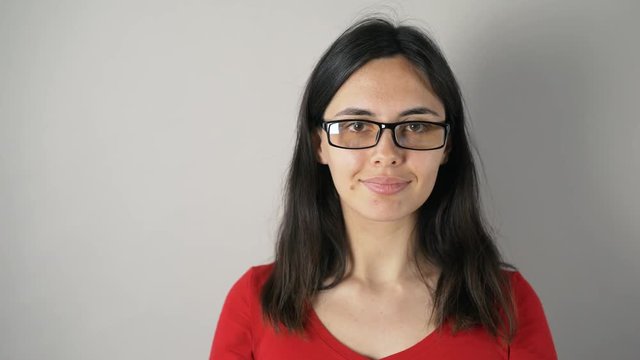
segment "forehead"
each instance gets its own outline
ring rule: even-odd
[[[338,90],[325,110],[325,117],[331,117],[345,108],[354,107],[366,109],[382,118],[392,118],[409,108],[426,107],[433,110],[444,117],[444,106],[433,90],[431,85],[425,75],[403,56],[390,57],[371,60],[352,74]]]

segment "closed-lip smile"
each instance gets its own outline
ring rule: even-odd
[[[378,176],[374,177],[359,180],[370,190],[378,194],[387,195],[391,195],[399,192],[406,188],[411,181],[402,178],[390,176]]]

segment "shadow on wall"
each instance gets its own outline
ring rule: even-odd
[[[639,253],[640,229],[636,217],[639,212],[640,195],[632,180],[640,178],[640,165],[637,142],[640,128],[630,99],[638,80],[629,77],[630,70],[637,72],[638,50],[629,47],[632,30],[619,27],[626,15],[624,9],[610,9],[604,12],[586,7],[570,8],[570,3],[548,9],[531,2],[495,17],[466,41],[471,44],[466,54],[469,75],[462,84],[482,159],[497,211],[500,239],[512,255],[508,260],[518,266],[536,289],[544,304],[560,359],[634,359],[638,357],[637,335],[640,330],[640,312],[635,310],[640,298],[637,280],[640,268],[635,258]],[[630,165],[629,157],[636,161]]]

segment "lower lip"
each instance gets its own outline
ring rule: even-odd
[[[409,183],[382,184],[369,182],[362,182],[367,188],[376,193],[384,195],[391,195],[397,193],[401,191],[408,186]]]

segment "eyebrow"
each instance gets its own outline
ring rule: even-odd
[[[400,113],[400,117],[411,115],[431,115],[440,116],[437,112],[426,107],[416,107],[404,111]],[[370,116],[375,116],[375,114],[368,110],[359,108],[354,108],[350,107],[339,112],[334,116],[346,115],[357,116],[361,115]]]

